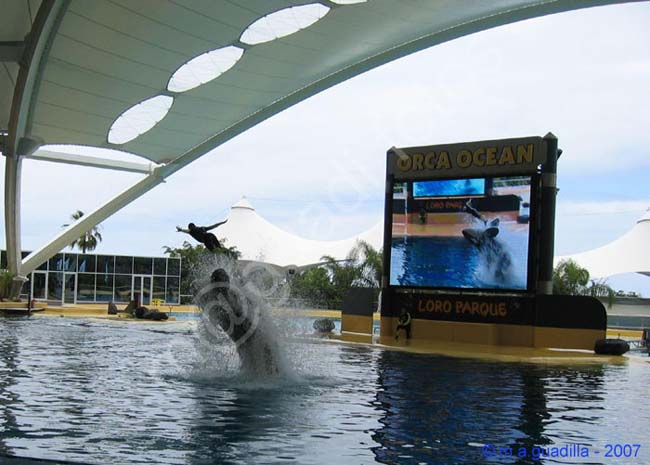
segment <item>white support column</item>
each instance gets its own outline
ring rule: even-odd
[[[8,268],[15,276],[9,297],[17,298],[28,273],[21,268],[20,200],[22,156],[32,154],[40,144],[37,138],[30,137],[32,100],[40,83],[41,70],[49,49],[50,42],[58,27],[69,0],[43,0],[26,40],[19,60],[20,66],[18,77],[14,89],[8,132],[3,153],[6,159],[5,192],[5,225]]]
[[[20,213],[21,177],[22,159],[19,157],[11,157],[7,156],[5,164],[5,187],[4,191],[5,201],[5,219],[7,251],[7,269],[16,276],[21,276],[21,248]]]
[[[85,215],[53,238],[50,242],[39,249],[33,252],[22,261],[21,271],[25,275],[30,273],[43,263],[93,227],[159,184],[165,181],[161,169],[157,167],[152,174],[147,176],[89,214]]]

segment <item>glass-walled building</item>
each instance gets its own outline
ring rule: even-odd
[[[98,303],[107,302],[126,303],[137,298],[142,305],[149,305],[152,299],[159,299],[170,305],[180,303],[180,277],[181,263],[179,258],[83,254],[65,252],[57,254],[30,274],[22,290],[24,298],[29,292],[33,299],[55,301],[68,304],[81,303]],[[6,268],[6,253],[3,249],[0,261],[0,268]],[[27,256],[29,252],[23,252],[23,257]]]

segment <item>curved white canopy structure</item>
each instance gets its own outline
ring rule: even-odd
[[[379,223],[369,230],[355,237],[343,240],[333,241],[321,241],[305,239],[285,231],[269,222],[259,215],[248,201],[244,197],[232,207],[226,224],[213,231],[217,237],[227,239],[226,246],[236,246],[238,251],[242,253],[242,259],[268,263],[284,267],[292,265],[300,267],[321,262],[321,256],[328,255],[342,261],[360,239],[365,241],[377,249],[381,248],[383,239],[383,223]]]
[[[648,210],[632,229],[619,238],[599,248],[582,253],[572,255],[557,257],[556,262],[563,260],[570,259],[589,271],[591,278],[604,278],[624,273],[639,273],[650,276],[650,210]]]
[[[322,0],[168,0],[154,1],[108,0],[5,0],[0,17],[0,147],[6,158],[5,219],[9,268],[19,276],[28,273],[66,244],[201,156],[258,123],[304,99],[367,70],[419,50],[472,33],[516,21],[564,11],[626,1],[622,0],[500,0],[496,1],[384,0],[350,1]],[[20,172],[22,156],[37,156],[41,144],[67,144],[115,148],[141,156],[155,164],[154,170],[135,185],[64,230],[45,246],[20,261]],[[183,87],[168,86],[178,70],[192,70],[198,57],[220,56],[208,53],[228,47],[242,49],[241,56],[211,65],[213,69]],[[137,104],[152,101],[172,104],[155,114]],[[121,128],[130,120],[127,136],[110,130]],[[128,118],[119,118],[129,109]]]

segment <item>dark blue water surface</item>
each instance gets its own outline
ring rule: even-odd
[[[492,248],[479,249],[462,237],[446,237],[438,236],[393,238],[391,250],[390,285],[455,288],[504,289],[522,290],[527,288],[528,248],[528,233],[511,233],[501,230],[499,238],[491,240]],[[502,254],[506,256],[507,266],[500,266]],[[502,275],[497,274],[497,269],[502,269]]]
[[[480,287],[473,270],[479,266],[479,250],[462,237],[433,237],[416,237],[394,238],[392,242],[391,265],[391,284],[406,286],[459,287],[469,288],[474,287]]]
[[[10,455],[98,464],[210,464],[261,463],[350,464],[376,463],[403,464],[557,463],[650,464],[648,435],[650,408],[647,397],[650,368],[643,358],[620,365],[555,366],[477,361],[322,343],[286,342],[291,375],[278,379],[247,379],[238,374],[235,352],[226,344],[208,349],[198,341],[192,322],[159,325],[34,317],[0,320],[0,464]],[[501,448],[561,447],[575,442],[590,447],[591,457],[551,459],[482,456],[485,443]],[[603,457],[608,444],[641,444],[636,458]]]

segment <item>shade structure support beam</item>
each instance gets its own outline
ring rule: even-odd
[[[95,226],[164,181],[162,175],[161,168],[156,168],[153,172],[102,205],[92,212],[83,216],[58,234],[47,244],[29,254],[21,263],[22,273],[28,274],[68,245]]]
[[[151,174],[156,166],[151,163],[148,164],[108,159],[109,158],[93,157],[75,154],[69,154],[56,152],[45,150],[39,150],[32,155],[24,157],[34,160],[75,165],[89,167],[136,173],[145,174]]]
[[[68,4],[68,0],[43,0],[26,40],[19,61],[19,71],[15,86],[10,115],[8,131],[4,139],[3,153],[5,157],[6,170],[5,175],[5,219],[7,262],[8,269],[15,276],[10,292],[10,298],[17,298],[26,279],[25,274],[21,267],[20,201],[22,157],[33,153],[39,145],[38,139],[30,137],[31,112],[42,73],[42,69],[53,37],[59,26],[62,16]]]

